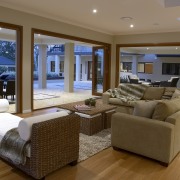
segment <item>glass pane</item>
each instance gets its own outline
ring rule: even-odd
[[[16,98],[17,100],[16,93],[16,61],[17,63],[16,54],[16,32],[17,31],[4,28],[1,28],[0,35],[1,35],[0,42],[0,97],[8,100],[9,104],[10,104],[8,112],[13,113],[17,112],[16,111]]]
[[[103,93],[103,69],[104,63],[103,65],[104,59],[104,51],[103,49],[99,49],[95,51],[95,83],[96,81],[95,87],[95,91],[99,93]]]

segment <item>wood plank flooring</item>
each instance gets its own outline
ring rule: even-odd
[[[176,157],[172,163],[167,167],[162,166],[156,161],[137,155],[124,151],[116,151],[111,148],[109,148],[80,163],[75,166],[66,166],[50,174],[46,178],[46,180],[106,180],[180,180],[180,154]],[[4,162],[0,160],[0,180],[18,180],[33,179],[23,173],[17,169],[12,168]],[[18,114],[22,117],[26,117],[41,114],[52,112],[56,111],[56,108],[51,108],[51,109],[36,111],[32,113],[24,114]]]

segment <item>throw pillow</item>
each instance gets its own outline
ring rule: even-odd
[[[154,113],[153,114],[152,119],[160,120],[161,121],[165,121],[166,118],[171,115],[175,113],[180,110],[180,102],[179,98],[177,99],[168,100],[163,102],[158,102],[156,106],[155,107]]]
[[[156,101],[147,101],[143,102],[141,100],[140,102],[136,102],[135,105],[133,115],[138,116],[149,118],[152,118],[152,115],[154,111],[155,107],[158,102]]]
[[[148,100],[160,100],[164,92],[164,87],[148,87],[145,92],[143,98],[143,99]]]
[[[172,99],[180,97],[180,90],[176,89],[172,96]]]

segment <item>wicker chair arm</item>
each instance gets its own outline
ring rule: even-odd
[[[80,118],[77,114],[72,114],[67,116],[54,119],[39,123],[37,123],[32,126],[31,149],[30,167],[32,176],[39,179],[45,176],[49,173],[61,167],[78,159],[79,153],[79,142],[80,122]]]

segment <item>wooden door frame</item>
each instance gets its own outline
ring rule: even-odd
[[[23,47],[23,26],[13,24],[2,22],[0,22],[0,27],[3,28],[13,30],[17,31],[16,32],[16,61],[17,59],[16,66],[16,84],[16,113],[22,113],[22,65]]]
[[[95,56],[94,51],[97,49],[103,49],[104,51],[104,59],[103,76],[103,92],[104,92],[108,89],[110,88],[110,79],[109,75],[111,71],[110,61],[109,61],[111,54],[110,55],[111,46],[95,46],[97,47],[93,47],[92,56],[92,94],[94,95],[101,96],[102,94],[103,93],[98,93],[94,90],[96,90],[95,85],[97,82],[96,83],[95,72],[96,72],[95,67]]]
[[[33,78],[34,62],[34,34],[40,34],[44,35],[49,36],[60,38],[66,39],[88,43],[96,45],[101,45],[109,48],[109,63],[110,65],[111,63],[111,44],[93,40],[79,37],[63,34],[50,31],[48,31],[40,29],[32,28],[31,31],[31,109],[34,110],[33,101]],[[111,77],[111,67],[109,64],[108,72],[109,72],[108,74],[110,77],[108,77],[108,84],[110,84],[109,82]],[[109,88],[108,86],[107,88]]]
[[[166,46],[180,46],[180,42],[166,42],[164,43],[145,43],[129,44],[116,44],[116,67],[115,82],[115,86],[118,87],[119,83],[119,74],[120,76],[119,68],[120,58],[119,56],[120,52],[120,48],[127,47],[151,47]]]

